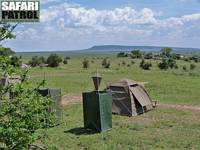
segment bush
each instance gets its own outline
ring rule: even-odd
[[[176,63],[176,62],[173,58],[169,58],[168,61],[168,65],[171,69],[175,67]]]
[[[144,55],[144,59],[153,59],[153,54],[151,53],[145,53]]]
[[[47,63],[49,67],[58,67],[61,62],[62,62],[62,58],[56,54],[50,54],[50,55],[47,59]]]
[[[45,64],[46,64],[46,60],[43,56],[39,57],[37,56],[36,56],[32,57],[32,59],[27,63],[32,67],[41,66]]]
[[[19,67],[23,64],[22,63],[21,57],[13,56],[10,58],[10,64],[14,66],[15,67]]]
[[[88,61],[85,57],[82,63],[83,65],[84,70],[85,69],[88,69],[89,67],[89,59]]]
[[[150,67],[152,67],[152,64],[149,62],[145,62],[144,59],[143,59],[140,64],[140,67],[145,70],[150,70]]]
[[[117,55],[117,57],[129,57],[127,56],[129,55],[124,52],[119,52]]]
[[[132,59],[131,64],[135,64],[135,60],[134,62]]]
[[[105,68],[110,68],[110,64],[111,65],[109,60],[106,58],[104,58],[102,62],[102,66]]]
[[[131,52],[131,58],[134,58],[132,59],[137,58],[142,58],[142,54],[140,50],[134,50],[132,51]]]
[[[179,68],[177,64],[173,67],[176,69],[178,69]]]
[[[185,65],[181,68],[185,71],[187,71],[187,67]]]
[[[122,65],[125,66],[126,64],[126,62],[124,61],[122,61]]]
[[[68,60],[64,59],[63,62],[63,64],[68,64]]]
[[[166,47],[161,49],[161,53],[162,57],[170,57],[171,56],[171,52],[174,51],[170,48]]]
[[[51,105],[53,101],[49,98],[40,96],[37,92],[38,88],[43,85],[44,81],[40,84],[36,84],[36,87],[32,87],[27,77],[27,71],[23,72],[18,68],[13,67],[15,66],[10,65],[10,62],[6,62],[7,65],[2,68],[0,66],[0,71],[5,71],[5,74],[11,75],[16,73],[21,76],[19,83],[15,84],[10,83],[8,86],[1,87],[0,90],[0,143],[5,145],[6,149],[13,150],[17,150],[26,149],[27,145],[32,143],[40,138],[45,136],[45,133],[43,132],[35,134],[39,129],[44,129],[44,130],[48,128],[55,123],[55,112],[48,112],[47,110]],[[12,96],[6,96],[5,93],[13,93]],[[0,57],[0,64],[6,61],[1,62],[1,55]],[[10,60],[6,58],[2,60]]]
[[[7,48],[0,46],[0,56],[10,56],[14,54],[16,53],[9,48]]]
[[[196,67],[196,65],[194,64],[190,64],[190,70],[194,70]]]
[[[63,64],[68,64],[68,59],[69,61],[70,57],[66,56],[63,61]]]
[[[140,63],[140,67],[142,68],[145,62],[143,58],[142,61]]]
[[[163,58],[162,62],[159,63],[158,66],[161,70],[167,70],[169,67],[167,61],[164,59]]]

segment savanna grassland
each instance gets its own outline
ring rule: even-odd
[[[83,128],[83,124],[82,103],[71,105],[64,107],[62,123],[58,126],[50,129],[47,132],[48,137],[45,142],[49,149],[99,149],[139,149],[151,150],[160,149],[174,149],[187,150],[189,149],[196,150],[200,149],[200,111],[195,111],[193,110],[159,107],[152,111],[140,116],[130,118],[128,117],[113,115],[113,129],[107,132],[100,134],[90,132],[86,132]],[[171,69],[164,71],[160,70],[157,66],[160,60],[149,60],[153,65],[151,70],[144,70],[139,67],[141,60],[139,59],[123,58],[117,58],[115,54],[71,54],[65,54],[71,57],[71,58],[66,65],[63,64],[56,68],[41,67],[31,68],[29,72],[29,76],[33,83],[38,82],[45,78],[47,82],[47,87],[62,88],[62,95],[72,93],[79,94],[83,91],[88,91],[93,90],[93,85],[90,77],[97,71],[102,75],[103,79],[101,86],[101,90],[105,88],[107,84],[122,78],[127,78],[141,82],[146,82],[145,86],[152,99],[160,101],[159,103],[199,106],[200,108],[200,95],[199,91],[200,87],[200,63],[193,63],[197,66],[194,70],[190,70],[190,63],[182,60],[177,61],[179,69]],[[106,69],[102,67],[102,59],[108,56],[111,63],[110,69]],[[87,70],[82,68],[82,63],[85,56],[89,61],[90,66]],[[22,58],[26,61],[31,57],[26,55]],[[187,66],[185,71],[182,66]],[[123,60],[126,64],[122,64]]]

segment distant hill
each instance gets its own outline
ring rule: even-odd
[[[99,46],[94,46],[88,49],[84,50],[85,51],[93,51],[93,52],[97,51],[101,52],[99,51],[106,52],[104,51],[110,52],[114,52],[127,51],[131,51],[135,49],[140,49],[142,51],[147,51],[154,52],[159,51],[163,48],[165,47],[153,46],[131,46],[115,45],[101,45]],[[199,49],[197,48],[184,48],[174,47],[170,47],[175,51],[185,51],[183,52],[190,51],[200,51],[200,47]]]

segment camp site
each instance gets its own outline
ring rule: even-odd
[[[196,0],[176,0],[172,1],[158,0],[151,1],[139,0],[97,1],[91,0],[85,1],[73,0],[69,1],[59,0],[33,0],[37,5],[37,19],[19,19],[15,18],[0,20],[0,150],[200,150],[200,31],[200,2]],[[14,9],[25,5],[26,0],[14,6],[17,2],[5,0],[1,2],[13,3],[8,13],[13,13]],[[25,10],[18,10],[19,14]],[[0,9],[0,18],[2,17]]]

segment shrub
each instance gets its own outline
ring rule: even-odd
[[[63,61],[63,64],[68,64],[68,59],[69,61],[70,57],[66,56]]]
[[[175,64],[174,68],[177,69],[179,68],[177,64]]]
[[[194,70],[196,67],[196,65],[194,64],[190,64],[190,70]]]
[[[7,48],[0,46],[0,56],[10,56],[14,54],[16,53],[9,48]]]
[[[132,59],[137,58],[142,58],[142,54],[140,50],[134,50],[132,51],[131,52],[131,58],[134,58]]]
[[[200,62],[200,56],[196,55],[195,55],[191,57],[190,56],[190,60],[192,60],[196,63]]]
[[[68,60],[64,59],[63,62],[63,64],[68,64]]]
[[[104,58],[102,62],[102,66],[105,68],[110,68],[110,64],[111,65],[109,60],[107,59],[109,58]]]
[[[37,56],[36,56],[32,57],[32,58],[28,63],[31,67],[35,67],[39,65],[39,60]]]
[[[37,56],[36,56],[32,57],[32,59],[27,63],[32,67],[41,66],[45,64],[46,64],[46,60],[43,56],[39,57]]]
[[[135,60],[134,62],[132,59],[131,64],[135,64]]]
[[[158,66],[161,70],[167,70],[169,67],[167,61],[164,59],[163,58],[162,62],[159,63]]]
[[[144,55],[144,59],[153,59],[153,54],[151,53],[145,53]]]
[[[145,60],[143,59],[140,64],[140,67],[145,70],[150,70],[150,67],[152,67],[152,64],[149,62],[145,62]]]
[[[83,65],[84,70],[85,69],[88,69],[89,67],[89,59],[88,61],[85,57],[82,63]]]
[[[119,52],[117,55],[117,57],[129,57],[127,56],[129,55],[124,52]]]
[[[187,67],[185,65],[181,68],[185,71],[187,71]]]
[[[36,84],[36,87],[32,87],[27,77],[27,71],[23,72],[18,68],[13,67],[15,66],[10,65],[10,62],[6,62],[7,65],[2,68],[0,66],[0,70],[6,72],[4,73],[10,75],[18,73],[21,77],[19,83],[15,84],[11,84],[7,86],[0,88],[0,140],[1,144],[5,144],[6,149],[13,150],[18,150],[25,149],[29,143],[31,144],[38,139],[45,136],[45,133],[39,133],[35,134],[36,131],[40,129],[46,129],[53,125],[55,121],[55,112],[48,112],[47,109],[51,106],[52,102],[49,98],[40,96],[37,92],[38,88],[43,85],[44,81],[40,84]],[[9,93],[13,93],[12,96],[6,96],[5,93]],[[0,64],[5,62],[1,62],[1,55],[0,58]],[[5,59],[8,60],[10,59]]]
[[[141,69],[142,67],[145,62],[143,58],[142,61],[141,60],[140,64]]]
[[[122,65],[125,66],[126,64],[126,62],[124,61],[122,61]]]
[[[171,56],[171,52],[174,51],[170,48],[167,47],[163,48],[161,50],[161,55],[164,57],[170,57]]]
[[[22,63],[21,57],[13,56],[10,58],[10,64],[14,66],[15,67],[19,67],[23,64]]]
[[[168,65],[171,69],[175,67],[176,63],[176,62],[173,58],[169,58],[168,61]]]
[[[47,63],[49,67],[58,67],[60,63],[61,61],[62,63],[62,59],[59,55],[55,54],[50,54],[48,58],[47,59]]]

